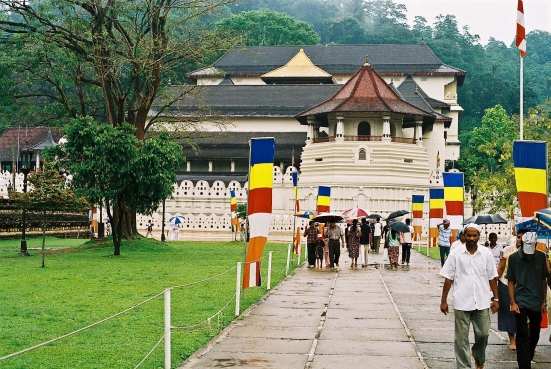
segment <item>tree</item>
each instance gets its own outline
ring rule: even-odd
[[[290,45],[313,45],[319,43],[320,39],[318,34],[314,31],[313,26],[305,22],[296,19],[284,13],[262,10],[264,11],[250,11],[238,14],[222,20],[216,24],[216,29],[220,31],[226,30],[238,34],[242,35],[242,41],[245,46],[267,46]]]
[[[46,163],[44,170],[30,173],[28,180],[31,186],[31,191],[23,193],[14,191],[10,192],[10,198],[16,201],[18,207],[25,211],[39,211],[42,215],[42,268],[45,268],[45,242],[46,230],[48,226],[47,219],[47,214],[59,214],[73,212],[83,212],[91,207],[84,197],[77,196],[72,190],[67,188],[66,183],[66,178],[53,168],[52,164]]]
[[[365,32],[358,20],[352,17],[344,17],[346,18],[329,19],[324,21],[324,29],[321,35],[321,39],[322,43],[349,44],[361,44],[366,42],[366,37]]]
[[[106,202],[107,213],[112,227],[114,255],[120,255],[121,239],[124,235],[124,230],[130,227],[130,220],[126,215],[128,206],[143,214],[151,215],[173,191],[173,185],[176,181],[176,171],[184,160],[180,143],[170,139],[168,132],[162,132],[142,142],[135,137],[135,128],[128,124],[115,127],[107,124],[97,123],[88,117],[75,119],[65,127],[64,132],[67,142],[46,151],[47,157],[57,157],[57,166],[72,174],[72,184],[76,193],[83,196],[91,203]]]
[[[143,141],[147,130],[155,124],[159,116],[188,90],[183,89],[181,95],[164,93],[167,80],[172,77],[175,83],[185,78],[173,74],[173,70],[180,70],[209,58],[228,48],[232,40],[225,36],[224,30],[214,31],[208,15],[233,0],[165,0],[141,1],[54,0],[26,1],[0,0],[0,39],[14,48],[24,48],[36,45],[36,50],[43,50],[38,61],[24,69],[34,89],[19,95],[32,101],[43,99],[55,102],[55,107],[65,107],[68,117],[94,116],[96,121],[104,122],[119,128],[129,124],[134,127],[133,133],[138,140]],[[121,208],[126,212],[125,235],[136,233],[136,207],[120,203]],[[129,197],[136,192],[129,188],[122,190],[127,195],[119,199],[132,205],[138,202]],[[149,116],[151,107],[155,99],[160,108],[153,117]],[[44,69],[34,72],[37,65],[45,65]],[[151,175],[157,177],[153,167]],[[126,182],[130,187],[133,182]]]

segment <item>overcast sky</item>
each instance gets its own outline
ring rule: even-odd
[[[425,17],[432,27],[435,17],[441,14],[452,14],[456,16],[460,28],[468,24],[471,34],[479,34],[482,44],[486,44],[490,37],[503,41],[509,46],[514,39],[516,27],[517,0],[480,0],[476,1],[470,0],[395,0],[394,2],[406,5],[408,12],[408,19],[411,24],[417,15]],[[527,33],[535,29],[545,30],[551,33],[551,0],[523,0]]]

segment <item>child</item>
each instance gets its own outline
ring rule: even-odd
[[[318,238],[317,238],[315,254],[316,256],[316,269],[322,269],[322,262],[324,258],[324,251],[325,243],[322,235],[318,233]]]

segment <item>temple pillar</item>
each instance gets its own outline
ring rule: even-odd
[[[313,142],[313,138],[317,136],[314,135],[314,118],[312,117],[307,117],[308,126],[307,135],[306,145],[308,145],[312,143]]]
[[[417,145],[422,146],[423,146],[423,137],[422,120],[415,120],[415,137],[417,141]]]
[[[344,141],[344,116],[337,116],[337,123],[335,137],[335,141],[339,141],[340,142]]]
[[[208,161],[208,172],[212,172],[213,170],[213,163],[212,161]]]
[[[190,172],[191,168],[190,161],[186,161],[186,171],[189,172]]]
[[[391,141],[390,121],[391,116],[383,116],[383,128],[382,141]]]
[[[235,161],[233,160],[231,160],[230,165],[230,170],[231,172],[235,172]]]

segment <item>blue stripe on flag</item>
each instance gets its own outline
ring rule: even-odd
[[[547,143],[542,141],[514,141],[513,148],[513,159],[515,168],[530,168],[547,170]]]
[[[292,172],[292,174],[293,186],[296,187],[298,183],[298,172]]]
[[[444,186],[447,187],[462,187],[464,186],[463,179],[463,173],[452,173],[446,172],[448,173],[443,173],[443,178]]]
[[[230,197],[233,198],[235,197],[235,191],[234,190],[230,190]]]
[[[275,147],[275,138],[252,138],[250,142],[251,151],[250,160],[250,165],[252,166],[256,164],[267,163],[273,163],[274,159]]]
[[[331,188],[326,186],[319,186],[318,192],[318,196],[325,196],[330,197]]]
[[[442,188],[437,188],[435,189],[429,189],[430,197],[432,199],[444,199],[444,189]]]
[[[412,195],[412,203],[423,203],[424,201],[424,195]]]

